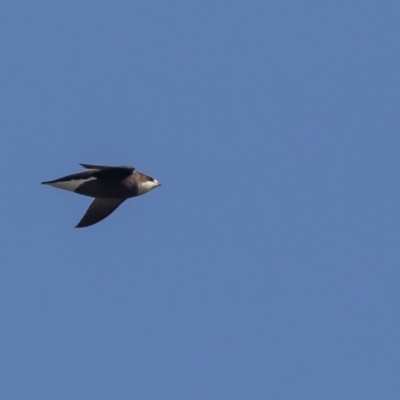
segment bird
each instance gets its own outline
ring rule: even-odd
[[[156,179],[137,171],[131,166],[109,166],[85,164],[79,164],[88,171],[81,172],[65,176],[54,180],[41,182],[42,184],[51,186],[94,198],[86,212],[75,228],[81,228],[93,225],[103,220],[116,210],[124,201],[130,198],[142,195],[161,185]]]

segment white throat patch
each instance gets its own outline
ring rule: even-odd
[[[159,184],[157,180],[153,180],[155,181],[147,181],[140,183],[138,192],[140,196],[141,195],[146,193],[158,186],[159,186]]]

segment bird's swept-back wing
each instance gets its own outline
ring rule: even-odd
[[[136,169],[135,168],[131,166],[105,166],[97,165],[85,164],[81,163],[80,165],[85,168],[88,169],[97,169],[101,170],[106,169],[124,169],[128,170],[132,172]]]
[[[95,198],[91,204],[83,217],[76,227],[78,228],[90,226],[99,222],[103,220],[119,207],[126,199],[124,198]]]

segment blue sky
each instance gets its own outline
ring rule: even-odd
[[[0,241],[0,397],[6,399],[329,399],[398,399],[400,395],[400,357],[399,136],[400,4],[394,1],[192,1],[68,1],[5,1],[0,5],[0,117],[2,187]],[[90,203],[90,199],[39,184],[80,170],[79,162],[131,166],[158,179],[164,186],[126,203],[102,223],[82,230],[74,228]]]

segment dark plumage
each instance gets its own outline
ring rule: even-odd
[[[135,168],[128,166],[102,166],[98,165],[80,164],[89,171],[82,172],[70,175],[51,181],[41,182],[44,184],[70,191],[83,195],[96,198],[91,204],[83,217],[76,227],[86,227],[99,222],[111,214],[120,205],[128,198],[135,197],[146,193],[156,187],[161,186],[158,181],[150,177],[135,170]]]

